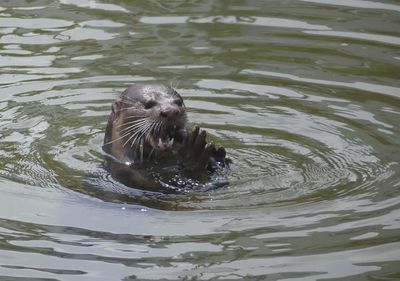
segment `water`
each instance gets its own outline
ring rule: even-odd
[[[400,106],[400,5],[395,1],[158,1],[85,1],[69,0],[2,1],[0,7],[0,280],[321,280],[400,280],[400,168],[399,164]],[[229,187],[204,193],[176,195],[161,195],[127,188],[113,181],[102,168],[102,140],[111,103],[120,92],[130,84],[153,80],[174,85],[185,99],[191,126],[197,124],[208,130],[214,142],[225,146],[233,162]]]

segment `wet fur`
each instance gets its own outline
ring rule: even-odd
[[[149,164],[158,165],[161,161],[166,165],[182,167],[181,175],[183,180],[189,174],[190,178],[206,179],[200,180],[199,185],[207,181],[209,171],[213,172],[217,167],[229,167],[229,162],[225,157],[225,149],[221,147],[216,149],[214,145],[206,142],[206,132],[196,127],[189,133],[184,128],[187,120],[185,107],[181,96],[173,88],[159,84],[139,84],[128,87],[117,99],[112,105],[111,113],[109,117],[105,133],[103,149],[107,155],[106,168],[114,179],[126,185],[158,191],[162,191],[168,184],[163,183],[146,170],[140,169]],[[181,137],[181,141],[176,141],[169,147],[169,139]],[[169,149],[161,149],[166,143]],[[183,131],[182,135],[176,134]],[[157,143],[157,139],[162,143]]]
[[[104,141],[104,151],[121,161],[126,162],[142,162],[157,152],[157,147],[156,142],[159,137],[166,134],[167,127],[177,126],[183,128],[186,124],[186,113],[182,98],[176,91],[169,87],[159,84],[146,84],[144,85],[135,85],[128,87],[113,104],[111,113],[107,125]]]

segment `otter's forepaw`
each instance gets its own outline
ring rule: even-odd
[[[210,159],[208,163],[207,170],[211,171],[213,172],[219,168],[229,168],[229,164],[231,164],[232,160],[228,158],[226,158],[226,152],[225,148],[221,146],[217,148],[213,148],[212,153],[211,151]]]
[[[193,171],[200,171],[204,170],[215,171],[219,167],[229,167],[230,160],[226,158],[226,152],[224,148],[220,147],[216,148],[215,145],[206,141],[207,134],[205,130],[200,130],[199,126],[195,126],[192,131],[193,132],[187,134],[183,140],[182,147],[179,152],[182,163],[186,169]]]

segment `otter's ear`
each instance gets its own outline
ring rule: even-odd
[[[113,101],[112,108],[112,112],[114,115],[114,116],[118,117],[121,110],[120,110],[122,106],[122,103],[120,99],[117,99],[114,103]]]

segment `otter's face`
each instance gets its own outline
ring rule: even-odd
[[[182,97],[172,88],[161,85],[149,85],[147,86],[134,86],[127,89],[115,104],[116,108],[112,111],[117,114],[118,122],[118,132],[120,137],[123,137],[123,146],[135,149],[140,148],[142,152],[148,150],[156,149],[162,151],[171,150],[174,143],[174,136],[178,130],[184,128],[186,121],[186,113]]]

